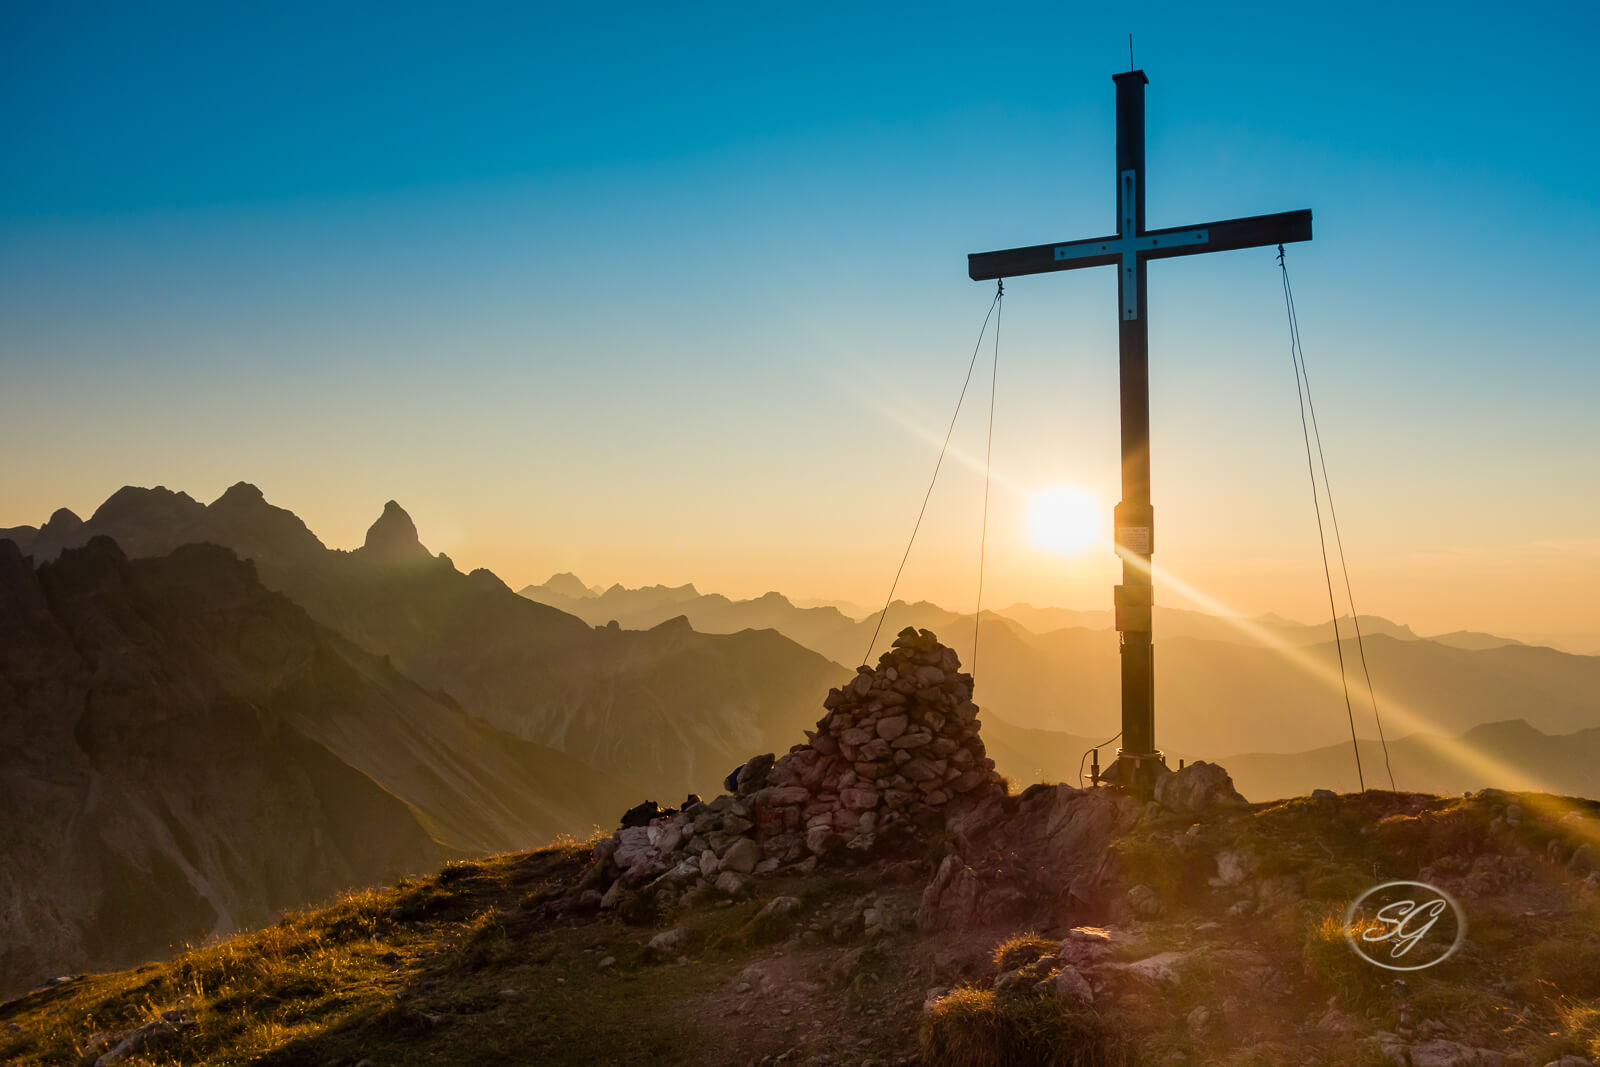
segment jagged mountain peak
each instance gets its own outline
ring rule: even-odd
[[[497,592],[501,591],[510,592],[510,588],[495,574],[487,568],[476,568],[469,573],[468,577],[480,587],[490,589]]]
[[[74,512],[67,508],[63,507],[56,509],[41,529],[41,533],[48,531],[55,533],[63,533],[77,528],[83,525],[83,520]]]
[[[211,506],[227,502],[232,503],[266,501],[261,489],[253,484],[242,480],[231,485]]]
[[[590,589],[572,572],[563,572],[552,575],[540,588],[546,591],[570,599],[588,599],[594,596]]]
[[[326,547],[295,513],[267,502],[261,489],[249,482],[240,481],[234,484],[206,508],[206,515],[220,542],[235,546],[242,555],[253,557],[307,557],[322,552]]]
[[[190,518],[203,510],[203,506],[185,492],[171,490],[162,485],[149,488],[128,485],[121,488],[111,495],[91,516],[90,522],[103,524],[120,520],[150,520],[159,521],[177,517]]]
[[[368,530],[360,554],[371,561],[383,563],[406,563],[431,559],[431,553],[421,544],[416,526],[407,512],[393,499],[385,504],[381,515]]]

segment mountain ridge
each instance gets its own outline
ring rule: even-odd
[[[80,528],[49,542],[35,537],[32,548],[45,556],[96,535],[112,536],[133,556],[159,555],[191,542],[221,543],[254,562],[263,585],[287,595],[318,621],[366,650],[391,657],[396,667],[430,692],[443,693],[469,713],[503,732],[564,751],[662,798],[711,787],[752,753],[794,732],[813,718],[813,694],[840,680],[843,668],[783,637],[776,640],[684,631],[667,640],[646,631],[607,631],[557,608],[517,596],[486,569],[462,575],[446,557],[426,554],[413,521],[396,501],[387,503],[362,547],[352,551],[327,549],[291,511],[271,505],[257,487],[241,481],[208,506],[164,487],[120,489]],[[662,588],[657,601],[698,597],[692,587]]]
[[[609,820],[620,785],[558,753],[498,734],[420,689],[382,661],[314,623],[298,605],[260,585],[253,565],[212,544],[187,545],[165,556],[130,560],[113,539],[97,537],[36,567],[9,538],[0,541],[0,809],[7,812],[0,895],[7,903],[7,936],[0,945],[0,988],[64,968],[133,962],[184,940],[237,928],[345,888],[435,866],[444,858],[529,845]]]

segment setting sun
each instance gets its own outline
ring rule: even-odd
[[[1038,492],[1030,499],[1027,522],[1030,539],[1035,546],[1060,555],[1079,555],[1105,540],[1108,520],[1102,513],[1099,502],[1092,494],[1071,486],[1059,485]]]

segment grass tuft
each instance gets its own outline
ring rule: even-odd
[[[1060,942],[1042,937],[1035,932],[1031,931],[1008,938],[996,946],[992,956],[997,970],[1002,973],[1015,970],[1042,959],[1055,956],[1060,948]]]
[[[1133,1062],[1130,1050],[1113,1036],[1098,1014],[1088,1007],[1069,1008],[1053,995],[997,996],[991,991],[963,985],[932,1004],[924,1014],[919,1035],[923,1062],[930,1067],[1116,1067]]]
[[[1387,972],[1359,958],[1351,949],[1345,937],[1342,911],[1329,911],[1309,922],[1303,939],[1302,958],[1306,971],[1336,994],[1342,1007],[1347,1011],[1370,1013],[1387,1006],[1391,988]]]

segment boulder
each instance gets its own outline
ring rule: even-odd
[[[821,856],[832,850],[840,841],[830,825],[814,827],[807,831],[805,838],[805,844],[808,851],[817,856]]]
[[[1237,886],[1243,883],[1259,869],[1261,862],[1261,856],[1250,848],[1236,848],[1220,851],[1216,857],[1218,873],[1207,881],[1213,888],[1227,888]]]
[[[775,762],[775,756],[771,753],[753,756],[739,771],[737,782],[737,791],[740,796],[747,796],[756,792],[765,786],[767,778]]]
[[[1171,774],[1163,774],[1155,783],[1154,794],[1156,802],[1169,810],[1185,814],[1200,814],[1245,806],[1247,802],[1235,789],[1231,778],[1223,767],[1203,761],[1196,761]]]
[[[1116,941],[1111,931],[1097,927],[1082,926],[1071,929],[1061,943],[1057,956],[1069,966],[1086,967],[1096,964],[1109,957]]]
[[[732,843],[720,858],[720,866],[722,870],[746,874],[752,872],[762,857],[762,848],[753,838],[743,837]]]
[[[1090,984],[1074,966],[1068,965],[1060,970],[1048,980],[1049,987],[1061,999],[1070,1003],[1094,1003],[1094,993]]]
[[[715,889],[729,897],[741,897],[748,893],[750,886],[750,879],[745,875],[732,870],[723,870],[718,876],[714,885]]]
[[[880,739],[891,742],[902,736],[907,730],[909,723],[908,717],[903,714],[881,717],[876,724],[876,734]]]
[[[662,956],[676,956],[687,946],[688,934],[686,927],[680,926],[671,930],[658,934],[650,940],[647,947],[650,952]]]

